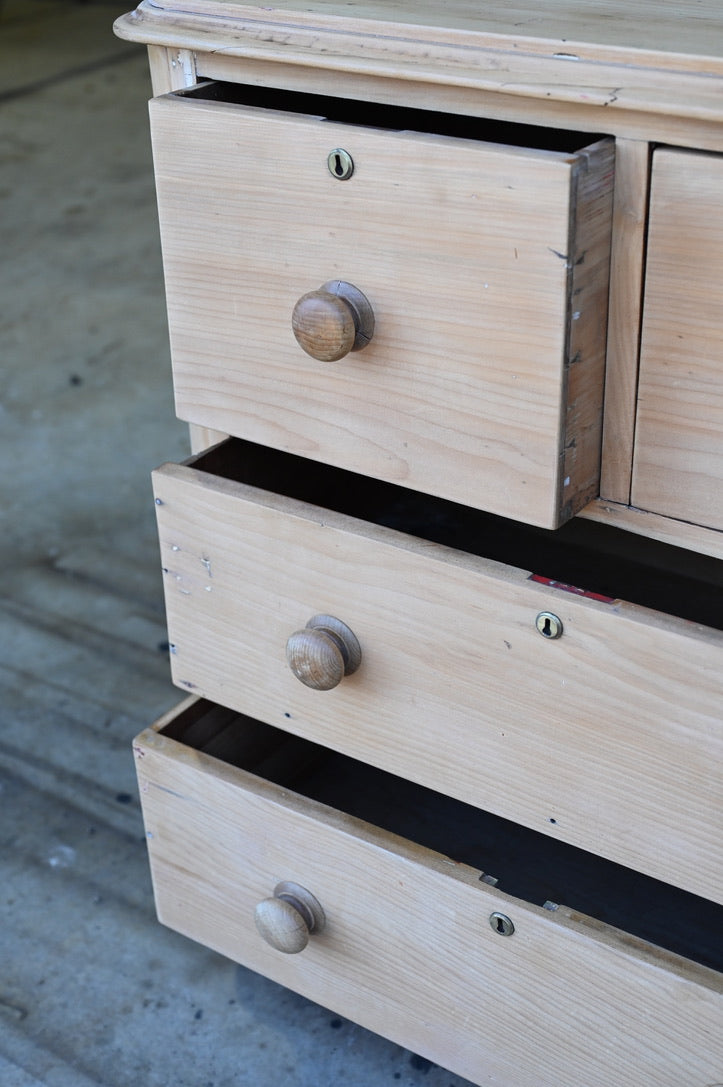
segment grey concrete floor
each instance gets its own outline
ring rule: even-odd
[[[398,1084],[402,1087],[463,1087],[463,1081],[163,928],[155,920],[130,748],[132,737],[180,697],[168,680],[163,603],[148,472],[158,463],[187,455],[186,429],[174,417],[146,113],[150,93],[144,50],[116,41],[110,29],[123,4],[64,0],[0,0],[0,363],[0,844],[0,1087],[166,1087],[270,1087],[282,1080],[294,1087]]]

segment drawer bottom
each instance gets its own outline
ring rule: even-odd
[[[213,704],[192,700],[136,740],[137,761],[159,916],[167,924],[474,1081],[517,1087],[594,1087],[611,1084],[706,1087],[723,1082],[722,908]],[[254,906],[284,879],[306,886],[321,901],[328,923],[300,955],[285,955],[267,946],[253,926]]]

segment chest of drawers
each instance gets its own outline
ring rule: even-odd
[[[159,918],[165,923],[480,1084],[586,1087],[612,1083],[715,1087],[723,1082],[723,911],[721,541],[723,498],[723,206],[723,21],[715,5],[552,5],[482,13],[466,3],[401,10],[384,4],[253,7],[234,0],[171,0],[141,6],[116,24],[118,34],[148,44],[155,95],[150,107],[177,410],[191,425],[196,456],[153,473],[174,680],[191,698],[134,742]]]

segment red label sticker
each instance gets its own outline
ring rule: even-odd
[[[529,576],[529,580],[545,585],[548,587],[562,590],[573,594],[579,596],[609,604],[615,603],[616,598],[612,598],[598,593],[587,591],[577,587],[535,574]]]

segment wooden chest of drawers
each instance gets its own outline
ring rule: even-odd
[[[723,526],[723,256],[723,19],[714,6],[554,5],[481,13],[466,2],[406,11],[322,2],[262,9],[231,0],[174,0],[141,6],[116,24],[119,34],[148,44],[155,92],[151,114],[177,410],[192,426],[197,457],[153,474],[175,683],[193,697],[137,739],[135,749],[159,917],[165,923],[482,1085],[588,1087],[606,1084],[717,1087],[723,1082],[723,911],[721,537]]]

